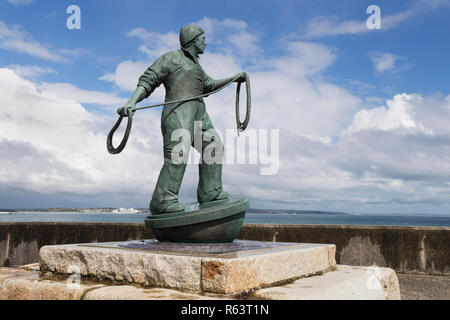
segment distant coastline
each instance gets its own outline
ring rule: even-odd
[[[35,209],[37,208],[27,209],[0,209],[0,213],[5,213],[9,212],[14,213],[27,212],[54,213],[95,213],[143,213],[148,212],[148,209],[138,208],[139,209],[131,208],[117,208],[108,207],[104,208],[43,208]]]
[[[78,212],[81,213],[144,213],[149,211],[148,208],[119,208],[105,207],[103,208],[50,208],[16,209],[0,209],[0,213],[28,212],[63,213],[65,212],[70,213]],[[247,210],[247,213],[268,214],[283,214],[287,215],[306,214],[326,214],[347,215],[347,213],[339,212],[328,211],[310,210],[296,210],[274,209],[253,209],[251,208]]]
[[[350,213],[334,211],[308,210],[280,209],[259,209],[251,208],[247,210],[247,214],[260,214],[289,216],[292,215],[329,215],[338,217],[341,216],[364,216],[368,215],[377,216],[429,216],[446,217],[450,218],[450,214],[432,213],[392,213],[388,212],[368,213]],[[133,213],[149,213],[148,208],[115,208],[111,207],[79,208],[62,208],[59,207],[55,208],[32,208],[0,209],[0,215],[19,213],[79,213],[86,214],[90,213],[97,214],[110,214]]]
[[[330,211],[309,210],[301,210],[271,209],[254,209],[250,208],[247,212],[249,213],[268,214],[320,214],[324,214],[331,215],[329,214],[344,215],[348,215],[347,213]]]

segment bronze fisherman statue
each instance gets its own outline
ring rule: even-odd
[[[186,160],[192,145],[202,155],[209,144],[213,142],[220,147],[216,152],[217,159],[212,163],[201,161],[199,165],[199,182],[197,192],[198,202],[201,204],[228,198],[228,193],[223,190],[221,177],[222,173],[222,162],[223,146],[206,110],[202,97],[195,99],[177,103],[166,104],[162,112],[161,125],[164,147],[164,162],[150,204],[150,211],[154,214],[184,212],[184,206],[178,202],[178,195],[187,164],[186,161],[174,161],[174,153]],[[180,50],[169,52],[157,59],[144,73],[140,78],[136,89],[127,104],[118,110],[119,115],[131,118],[137,109],[136,104],[149,96],[158,87],[163,83],[166,91],[165,101],[179,101],[188,98],[207,95],[233,82],[238,82],[239,85],[249,77],[244,72],[227,79],[215,80],[209,77],[199,64],[199,55],[203,53],[206,46],[204,32],[200,27],[193,25],[186,25],[180,29]],[[190,133],[190,140],[183,139],[182,143],[185,147],[179,150],[180,140],[173,141],[173,134],[176,129],[183,129]],[[194,122],[201,122],[201,132],[194,132]],[[200,147],[194,143],[194,137],[199,134],[202,142]],[[207,131],[209,135],[207,139],[203,137]]]

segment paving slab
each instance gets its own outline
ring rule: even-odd
[[[450,275],[437,275],[415,274],[402,274],[397,274],[401,291],[402,300],[450,300]]]
[[[165,242],[159,242],[154,239],[149,240],[48,246],[42,247],[40,251],[40,271],[64,274],[76,268],[82,276],[94,278],[101,281],[108,280],[154,287],[188,290],[195,292],[207,292],[223,294],[230,294],[278,284],[298,278],[334,270],[336,266],[335,257],[335,246],[331,244],[308,244],[238,240],[231,243],[215,244],[185,244]]]
[[[292,283],[281,286],[258,290],[253,293],[254,298],[276,300],[401,300],[398,280],[395,271],[389,268],[373,267],[366,267],[338,265],[336,271],[326,273],[322,275],[299,279]]]
[[[107,286],[89,291],[83,296],[83,300],[209,300],[228,299],[232,299],[232,297],[228,297],[216,295],[209,296],[197,293],[183,292],[182,291],[164,288],[145,288],[128,285],[123,285],[119,286]]]
[[[35,271],[17,268],[0,268],[0,300],[80,300],[87,291],[98,288],[103,287],[103,284],[95,283],[86,284],[81,282],[73,281],[67,277],[56,280],[41,276],[39,272]]]

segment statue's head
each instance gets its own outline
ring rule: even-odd
[[[195,25],[190,24],[182,27],[180,31],[180,44],[182,48],[187,49],[190,47],[194,46],[196,50],[199,54],[203,53],[206,45],[204,33],[203,29]]]

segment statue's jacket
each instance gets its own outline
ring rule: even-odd
[[[169,52],[163,55],[152,64],[139,79],[138,85],[146,88],[146,98],[162,83],[164,85],[166,92],[165,102],[168,102],[197,96],[211,92],[225,84],[230,79],[215,80],[208,76],[204,71],[200,65],[197,57],[191,56],[189,52],[181,48],[180,50]],[[201,121],[206,111],[203,99],[197,99],[181,103],[165,105],[162,114],[162,126],[164,135],[164,127],[168,125],[183,128],[193,132],[194,121]],[[175,114],[179,122],[170,121],[170,123],[165,123],[171,114]]]

